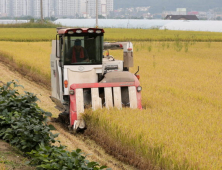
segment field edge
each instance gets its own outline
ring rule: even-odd
[[[3,63],[8,66],[8,67],[14,71],[16,71],[23,76],[27,78],[27,79],[32,81],[42,86],[48,90],[52,89],[51,88],[51,84],[49,79],[45,78],[39,74],[35,73],[35,71],[33,71],[25,65],[24,64],[20,64],[16,63],[12,56],[6,56],[8,55],[1,52],[0,53],[0,62]]]

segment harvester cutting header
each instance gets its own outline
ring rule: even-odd
[[[59,109],[68,114],[70,123],[69,127],[75,130],[85,128],[85,124],[81,117],[80,113],[84,113],[84,109],[89,107],[95,110],[104,107],[110,108],[115,107],[119,108],[126,107],[142,109],[141,102],[141,91],[142,89],[139,82],[139,76],[129,72],[129,67],[133,67],[133,46],[131,42],[123,42],[109,43],[103,42],[104,30],[99,28],[59,28],[57,32],[56,40],[52,40],[51,67],[51,76],[52,94],[51,98],[56,104]],[[123,51],[123,61],[119,60],[115,60],[113,56],[109,55],[108,50],[116,50],[121,48]]]

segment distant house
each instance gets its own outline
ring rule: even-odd
[[[196,15],[167,15],[165,18],[165,20],[199,20]]]

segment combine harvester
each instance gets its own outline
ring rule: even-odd
[[[141,91],[142,89],[139,82],[139,75],[130,73],[129,71],[129,67],[133,67],[133,46],[131,42],[123,42],[109,43],[103,42],[104,30],[97,28],[59,28],[57,32],[56,40],[52,40],[51,67],[51,84],[52,92],[51,99],[64,114],[69,115],[69,129],[75,130],[75,132],[86,127],[84,120],[81,117],[81,113],[84,113],[84,108],[91,108],[94,110],[104,107],[109,108],[115,107],[120,109],[123,107],[129,107],[133,109],[142,109],[141,100]],[[113,56],[109,55],[109,50],[116,50],[121,48],[123,51],[123,60],[115,60]],[[106,56],[102,54],[106,52]]]

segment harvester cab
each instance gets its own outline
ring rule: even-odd
[[[119,108],[126,107],[142,109],[141,102],[141,87],[137,76],[129,72],[129,67],[133,67],[133,46],[131,42],[124,42],[108,43],[103,41],[104,30],[99,28],[59,28],[57,32],[56,40],[52,40],[51,67],[51,87],[52,91],[51,98],[53,102],[55,102],[57,108],[64,112],[62,114],[67,114],[69,118],[69,127],[75,130],[84,129],[86,125],[84,121],[81,117],[81,113],[84,113],[84,108],[91,108],[94,110],[104,107],[110,108],[114,107]],[[113,50],[123,49],[123,60],[117,60],[112,56],[107,53],[103,55],[103,51]]]

